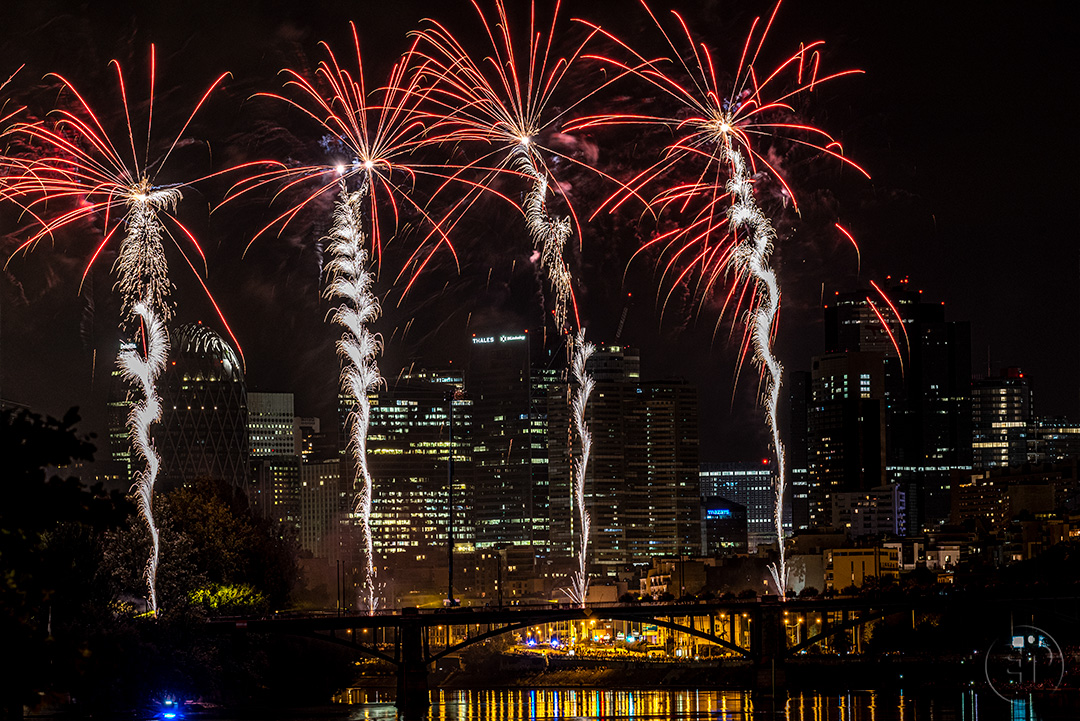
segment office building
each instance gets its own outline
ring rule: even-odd
[[[682,382],[641,382],[639,352],[632,347],[601,344],[585,366],[596,382],[584,416],[593,440],[585,483],[585,505],[591,517],[589,562],[600,575],[613,575],[630,563],[649,563],[654,556],[701,553],[701,529],[699,485],[696,475],[698,452],[696,389]],[[577,387],[558,383],[548,391],[548,435],[552,553],[559,559],[569,559],[575,552],[579,529],[572,489],[572,469],[581,452],[580,439],[573,427],[571,395]]]
[[[828,353],[813,359],[812,382],[812,404],[808,413],[809,524],[813,528],[829,527],[831,523],[831,497],[836,492],[862,491],[885,484],[885,380],[882,354],[875,352]]]
[[[296,447],[293,429],[294,421],[294,398],[292,393],[248,392],[248,436],[251,476],[248,494],[254,513],[298,532],[301,522],[300,498],[301,476],[301,461]]]
[[[945,304],[928,301],[904,279],[891,284],[886,297],[876,289],[837,294],[824,308],[827,353],[868,352],[880,354],[883,359],[882,397],[885,409],[884,441],[887,482],[901,484],[906,496],[911,530],[916,531],[924,525],[934,526],[949,518],[950,480],[955,471],[967,471],[971,466],[970,324],[945,320]]]
[[[745,508],[748,538],[748,550],[753,552],[758,545],[765,545],[776,542],[775,512],[775,473],[772,462],[768,458],[758,462],[708,462],[700,464],[700,486],[702,496],[725,499]]]
[[[299,537],[301,548],[311,553],[314,558],[337,559],[340,540],[339,528],[343,513],[347,508],[350,498],[344,485],[342,473],[343,459],[331,458],[302,463],[300,469],[299,510],[300,514]]]
[[[1020,368],[1006,368],[998,376],[977,378],[972,381],[973,467],[978,470],[1022,465],[1027,461],[1029,424],[1032,420],[1032,390],[1029,381]]]
[[[832,528],[846,531],[851,538],[882,535],[901,537],[906,536],[906,500],[905,493],[899,484],[888,484],[866,491],[844,492],[833,493],[831,499],[832,507],[831,524]]]
[[[460,373],[420,371],[414,374],[404,374],[385,388],[372,392],[369,396],[371,407],[368,441],[368,464],[373,481],[372,506],[372,529],[376,552],[381,555],[416,562],[443,562],[446,557],[448,540],[452,538],[455,551],[462,553],[473,550],[475,540],[472,513],[472,451],[471,447],[472,403],[462,392],[463,379]]]
[[[705,555],[714,557],[719,556],[746,553],[748,549],[748,537],[747,508],[724,498],[712,497],[704,497],[701,504],[702,518],[702,536]]]
[[[1080,458],[1080,425],[1062,417],[1043,417],[1031,423],[1028,441],[1028,462],[1037,464],[1057,462]]]
[[[233,348],[218,334],[202,324],[186,324],[171,333],[169,361],[159,383],[163,411],[161,426],[153,431],[162,462],[157,488],[166,491],[202,477],[217,480],[239,489],[246,489],[249,470],[247,395],[244,374]]]
[[[478,549],[507,545],[530,546],[538,557],[547,554],[549,541],[547,414],[547,390],[558,378],[563,366],[563,356],[539,347],[526,331],[504,331],[475,335],[471,338],[469,363],[465,378],[467,396],[472,400],[473,436],[475,542]]]
[[[789,373],[786,382],[788,401],[789,420],[786,436],[786,454],[790,500],[786,505],[790,508],[792,532],[798,533],[810,529],[809,506],[809,468],[808,461],[809,439],[809,410],[812,405],[812,374],[807,371],[794,371]]]

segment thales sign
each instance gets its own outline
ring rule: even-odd
[[[526,340],[526,335],[522,334],[518,335],[506,335],[504,334],[497,337],[498,342],[503,343],[522,341]],[[496,340],[496,336],[483,336],[481,337],[473,337],[472,340],[473,344],[493,344]]]

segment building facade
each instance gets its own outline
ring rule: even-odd
[[[202,324],[187,324],[171,333],[170,361],[161,377],[160,390],[163,411],[161,426],[153,432],[162,460],[158,489],[169,490],[203,477],[221,481],[237,489],[246,489],[249,474],[248,417],[246,385],[243,372],[234,350],[220,335]]]
[[[558,378],[563,365],[562,357],[535,345],[527,331],[504,331],[472,336],[465,388],[472,402],[473,440],[475,541],[477,548],[493,548],[503,545],[530,546],[537,556],[547,555],[549,539],[547,417],[547,390]]]
[[[904,279],[891,284],[886,295],[875,289],[836,294],[824,308],[826,352],[878,352],[883,358],[884,445],[887,482],[901,484],[906,494],[910,529],[940,524],[949,517],[952,473],[971,468],[971,360],[969,323],[946,321],[944,303],[929,302]]]
[[[1033,420],[1032,409],[1032,391],[1030,383],[1020,368],[1007,368],[995,377],[976,378],[972,381],[973,467],[980,470],[1001,467],[1020,466],[1027,462],[1029,426]]]
[[[866,490],[883,484],[885,480],[885,383],[883,356],[877,352],[845,352],[828,354],[813,358],[812,383],[812,404],[808,412],[808,469],[809,523],[812,528],[828,527],[831,523],[831,498],[834,493]]]
[[[700,467],[700,484],[702,496],[726,499],[745,508],[747,521],[748,550],[754,551],[758,545],[776,543],[775,508],[775,473],[772,461],[764,458],[762,462],[703,462]]]

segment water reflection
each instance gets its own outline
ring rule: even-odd
[[[567,719],[598,721],[630,719],[714,719],[718,721],[1055,721],[1066,716],[1036,713],[1038,705],[1027,700],[1008,703],[988,692],[980,694],[973,691],[952,693],[851,691],[843,694],[795,693],[774,700],[767,696],[733,691],[596,690],[554,689],[529,690],[433,691],[429,721],[521,721]],[[396,708],[384,699],[371,697],[370,701],[380,701],[353,707],[349,719],[397,719]]]

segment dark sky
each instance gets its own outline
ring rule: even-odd
[[[788,55],[800,40],[826,40],[823,69],[861,68],[867,73],[823,86],[800,111],[841,140],[848,155],[869,170],[873,180],[797,155],[786,156],[784,169],[803,206],[801,217],[778,206],[772,208],[780,235],[774,257],[785,295],[776,349],[787,369],[805,369],[822,346],[820,296],[905,275],[932,300],[945,302],[950,320],[971,320],[974,369],[1020,365],[1035,384],[1037,413],[1078,415],[1080,355],[1080,254],[1077,235],[1077,63],[1068,53],[1078,25],[1067,3],[834,2],[787,0],[765,51]],[[280,88],[279,69],[312,67],[322,57],[316,43],[325,39],[346,57],[349,19],[357,21],[371,78],[379,79],[422,17],[438,17],[468,40],[477,30],[468,2],[312,2],[72,3],[14,2],[0,31],[0,76],[26,63],[7,93],[34,114],[45,113],[57,97],[44,74],[59,71],[109,107],[114,81],[106,64],[116,57],[130,73],[130,96],[144,94],[149,42],[157,44],[159,73],[154,125],[164,141],[212,78],[226,69],[234,74],[186,136],[206,143],[188,143],[170,163],[173,172],[199,175],[245,158],[290,156],[317,161],[317,133],[301,119],[249,96]],[[283,236],[262,239],[240,257],[258,222],[273,217],[257,202],[207,214],[225,187],[213,183],[186,191],[182,213],[207,248],[210,287],[237,332],[247,358],[250,389],[296,392],[298,413],[330,416],[338,367],[319,291],[319,254],[308,217]],[[634,294],[621,341],[641,346],[646,376],[683,376],[702,389],[703,460],[748,460],[768,453],[753,370],[747,368],[735,385],[737,339],[709,301],[698,310],[676,300],[662,320],[655,305],[657,276],[647,261],[625,266],[645,231],[621,215],[586,226],[582,245],[570,254],[583,320],[596,340],[612,340],[628,291]],[[116,345],[117,302],[105,256],[80,294],[78,280],[95,240],[89,228],[12,261],[0,279],[0,395],[54,415],[80,404],[88,430],[102,431],[100,410]],[[388,247],[380,288],[386,298],[384,375],[391,378],[412,361],[433,365],[464,361],[468,334],[488,326],[539,326],[541,286],[529,261],[530,243],[514,214],[492,202],[481,206],[455,239],[462,258],[461,273],[443,256],[403,301],[391,285],[409,238]],[[693,29],[714,48],[720,67],[735,63],[751,19],[772,9],[770,3],[693,1],[682,6]],[[639,46],[656,48],[656,30],[632,2],[565,2],[564,17],[587,16]],[[215,322],[189,269],[170,256],[178,320]],[[621,167],[640,147],[622,131],[589,135],[602,168]],[[595,180],[570,173],[583,215],[604,189]],[[0,241],[5,259],[12,248],[17,219],[9,209],[0,212]],[[862,265],[832,227],[838,221],[860,240]],[[627,85],[624,93],[655,94],[646,87]]]

